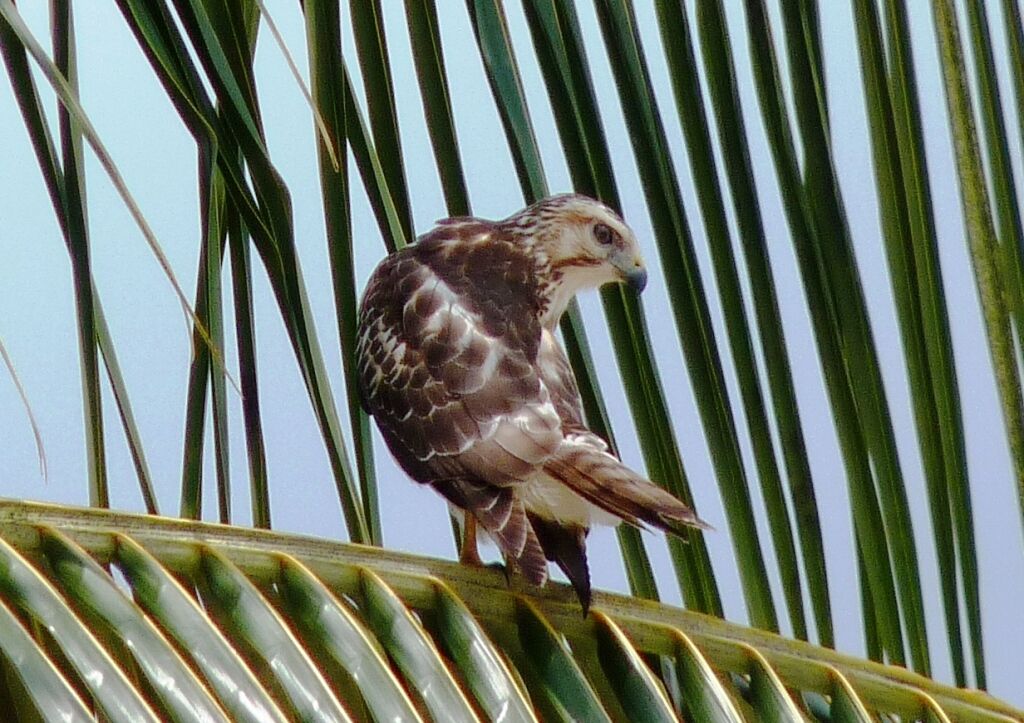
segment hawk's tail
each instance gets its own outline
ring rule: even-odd
[[[658,529],[680,535],[689,527],[711,530],[711,526],[701,520],[691,508],[663,489],[634,472],[609,453],[584,443],[563,445],[544,465],[545,471],[591,503],[631,524],[642,528],[646,523]]]
[[[556,563],[567,576],[575,591],[582,607],[585,618],[591,602],[591,586],[585,544],[587,530],[581,526],[559,524],[558,522],[546,520],[538,515],[527,513],[528,518],[544,551],[546,558]]]

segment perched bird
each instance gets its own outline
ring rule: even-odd
[[[605,204],[577,194],[551,196],[500,222],[465,217],[444,220],[409,246],[383,260],[372,275],[360,305],[357,338],[357,363],[362,403],[375,420],[395,459],[416,482],[431,485],[463,520],[462,562],[479,564],[477,526],[498,544],[507,564],[538,586],[547,580],[547,560],[559,565],[571,582],[586,614],[592,596],[584,542],[592,525],[627,523],[680,533],[685,526],[707,527],[687,505],[621,463],[585,424],[576,379],[554,330],[576,291],[621,281],[640,292],[648,279],[635,236],[622,219]]]

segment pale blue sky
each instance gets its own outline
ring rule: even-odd
[[[6,181],[0,199],[0,336],[14,359],[42,428],[51,475],[44,485],[39,476],[31,433],[9,379],[0,373],[0,495],[76,503],[87,502],[77,344],[68,258],[7,81],[0,90],[0,173]],[[963,399],[982,579],[990,687],[998,695],[1024,705],[1016,673],[1024,636],[1018,603],[1024,594],[1021,524],[973,279],[967,257],[930,15],[926,10],[911,16],[942,257]],[[194,288],[199,244],[194,145],[112,3],[94,3],[78,19],[82,101],[188,291]],[[112,188],[89,153],[87,180],[95,276],[135,407],[164,513],[177,511],[189,338],[187,326],[168,283]],[[839,2],[821,4],[835,156],[878,345],[914,516],[936,676],[950,678],[931,534],[898,334],[881,240],[850,7]],[[742,43],[736,43],[738,74],[751,148],[821,510],[839,648],[860,655],[863,646],[845,480],[799,281]],[[727,525],[671,318],[631,149],[590,2],[578,7],[627,217],[638,234],[653,272],[644,300],[680,445],[701,514],[719,529],[707,538],[730,620],[746,621]],[[314,419],[265,277],[259,268],[254,275],[259,366],[274,526],[281,529],[344,539],[343,521]],[[342,386],[310,114],[277,48],[264,33],[257,54],[257,75],[272,158],[291,189],[300,255],[332,383],[340,401]],[[441,1],[441,23],[461,145],[475,214],[503,217],[523,204],[463,4]],[[415,226],[420,233],[446,214],[423,119],[400,2],[384,2]],[[449,558],[454,553],[445,505],[433,493],[410,483],[378,444],[384,536],[390,547]],[[711,271],[651,2],[636,2],[640,26],[703,271]],[[569,180],[519,4],[506,4],[551,190],[569,190]],[[638,469],[643,466],[595,293],[580,298],[623,458]],[[110,396],[105,407],[113,506],[138,510],[142,502]],[[353,166],[353,223],[358,247],[357,276],[361,286],[384,250]],[[613,532],[598,529],[589,542],[595,587],[626,590]],[[247,473],[238,399],[231,397],[235,519],[248,522]],[[304,73],[306,52],[297,3],[269,2],[269,7]],[[665,601],[680,601],[662,538],[647,536]],[[48,34],[43,3],[22,3],[21,10],[40,39]],[[710,295],[721,355],[731,370],[717,301]],[[744,37],[740,3],[728,3],[734,38]],[[1019,136],[1011,134],[1017,177],[1021,178]],[[345,52],[357,74],[350,32],[344,27]],[[206,516],[215,514],[213,486],[207,485]],[[230,366],[237,358],[230,332],[225,353]],[[754,502],[763,523],[759,492],[751,475]],[[1001,25],[993,26],[993,40],[1002,49]],[[780,618],[786,618],[779,589],[775,589]],[[750,447],[741,433],[749,471]],[[738,398],[730,371],[729,394]]]

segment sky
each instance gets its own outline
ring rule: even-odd
[[[6,82],[0,80],[0,175],[5,181],[0,200],[0,337],[12,357],[41,428],[50,473],[42,480],[31,431],[9,376],[0,372],[0,495],[86,505],[87,493],[78,353],[69,260],[16,104]],[[960,381],[975,518],[990,689],[1000,697],[1024,706],[1016,672],[1024,635],[1018,603],[1024,594],[1021,522],[963,226],[931,19],[924,5],[915,3],[911,21],[940,249]],[[113,3],[94,3],[76,18],[82,102],[187,291],[195,287],[199,239],[195,147]],[[169,283],[92,154],[87,152],[86,182],[95,281],[115,342],[165,514],[176,514],[179,492],[185,392],[190,351],[188,326]],[[936,678],[950,680],[938,579],[932,536],[878,214],[851,11],[847,3],[820,4],[835,158],[885,381],[912,510]],[[864,654],[845,479],[796,264],[777,191],[743,42],[736,42],[738,80],[772,263],[820,508],[832,594],[838,648]],[[643,300],[681,452],[701,516],[718,529],[706,537],[729,620],[747,622],[728,528],[671,316],[633,156],[591,3],[580,3],[578,9],[626,216],[641,241],[652,276]],[[278,529],[346,540],[342,516],[313,414],[265,276],[257,269],[253,285],[273,521]],[[278,49],[264,32],[256,52],[256,72],[271,156],[291,190],[300,257],[325,360],[342,415],[342,378],[310,112]],[[460,145],[475,215],[504,218],[524,205],[463,3],[441,3],[441,25]],[[424,122],[401,4],[384,2],[385,16],[415,228],[422,233],[446,213]],[[454,550],[445,504],[433,492],[410,483],[376,438],[385,545],[399,550],[452,558]],[[704,278],[732,401],[738,399],[704,236],[651,2],[635,2],[640,29]],[[505,4],[551,191],[571,190],[551,112],[518,3]],[[596,293],[579,298],[623,459],[638,470],[644,467]],[[141,511],[142,502],[110,394],[104,402],[113,508]],[[358,284],[362,287],[384,249],[354,166],[350,168]],[[595,587],[626,592],[626,579],[611,529],[592,533],[588,543]],[[230,399],[234,520],[250,520],[240,399]],[[297,3],[267,2],[303,75],[306,67],[305,39]],[[679,604],[680,597],[662,537],[645,535],[665,601]],[[19,5],[38,38],[49,35],[43,2]],[[727,2],[733,38],[745,37],[741,4]],[[359,74],[343,2],[343,48],[353,73]],[[763,541],[769,536],[754,474],[748,475]],[[1006,58],[999,15],[991,10],[997,57]],[[209,520],[217,516],[213,484],[207,484],[204,512]],[[1016,176],[1021,179],[1019,136],[1010,131]],[[789,630],[780,589],[772,582],[784,632]],[[230,368],[238,358],[229,332],[225,357]],[[748,473],[754,468],[749,443],[740,433]],[[749,313],[754,302],[744,285]]]

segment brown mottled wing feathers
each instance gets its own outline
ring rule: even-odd
[[[376,419],[388,446],[405,470],[419,482],[431,484],[454,504],[471,512],[529,579],[542,582],[546,577],[545,558],[521,503],[506,487],[515,487],[531,476],[561,443],[561,421],[534,367],[540,336],[532,262],[521,248],[502,238],[489,223],[472,221],[459,224],[446,224],[384,261],[370,280],[360,311],[357,353],[360,387],[364,406]]]
[[[522,503],[516,496],[512,487],[500,487],[469,479],[434,480],[433,487],[455,506],[471,512],[483,528],[496,542],[508,560],[516,566],[531,583],[539,585],[547,580],[547,570],[544,551],[531,525]]]

